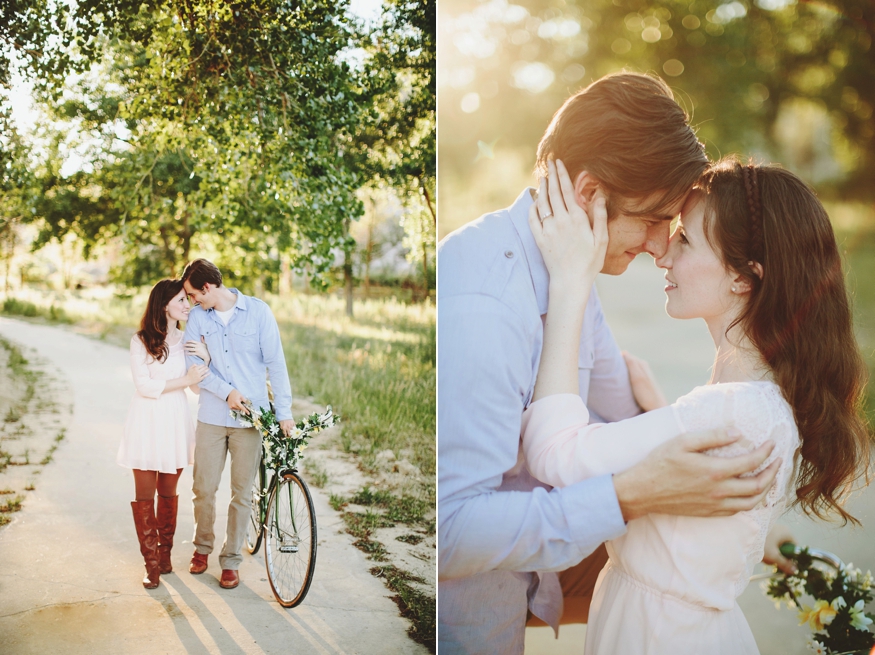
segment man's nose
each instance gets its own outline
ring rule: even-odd
[[[670,221],[666,220],[649,228],[645,245],[645,250],[655,259],[659,259],[665,256],[668,250],[670,235]]]

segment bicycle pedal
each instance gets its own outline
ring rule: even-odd
[[[296,553],[300,550],[297,545],[285,545],[279,547],[279,552],[284,553]]]

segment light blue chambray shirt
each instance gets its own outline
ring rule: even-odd
[[[266,381],[268,372],[274,396],[275,409],[278,420],[291,419],[291,387],[277,323],[268,305],[259,299],[241,293],[235,288],[228,289],[238,297],[227,327],[213,309],[205,310],[198,305],[192,308],[185,328],[184,341],[199,341],[203,335],[211,356],[210,373],[199,385],[200,389],[198,420],[203,423],[228,427],[240,427],[239,423],[231,417],[226,398],[234,388],[252,402],[253,407],[270,408]],[[199,358],[186,356],[187,366],[204,363]]]
[[[561,591],[555,574],[534,572],[561,571],[578,563],[602,543],[626,532],[611,476],[590,479],[562,489],[551,489],[528,475],[520,448],[521,417],[532,396],[542,347],[543,318],[548,306],[548,273],[528,224],[528,211],[533,201],[528,188],[510,208],[484,216],[444,238],[438,250],[438,359],[439,649],[442,655],[457,653],[522,653],[527,608],[556,628],[562,607]],[[596,422],[614,421],[640,414],[630,387],[625,362],[604,318],[594,287],[585,314],[579,361],[580,393]]]

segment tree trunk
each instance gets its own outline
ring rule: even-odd
[[[417,178],[418,180],[426,202],[426,205],[432,217],[435,228],[437,225],[436,211],[432,203],[432,200],[428,192],[427,187],[422,178]]]
[[[281,256],[281,266],[278,290],[280,296],[285,296],[291,294],[291,273],[290,264],[288,256]]]
[[[422,261],[423,283],[423,303],[427,302],[429,298],[428,275],[428,269],[427,248],[424,238],[421,245],[422,247]]]
[[[353,318],[353,276],[352,247],[345,241],[344,252],[344,263],[343,267],[345,296],[346,304],[346,315]],[[346,237],[349,237],[350,220],[347,218],[344,222],[344,232]]]
[[[369,299],[370,278],[369,274],[373,248],[373,228],[376,211],[376,207],[372,198],[371,201],[371,215],[368,224],[368,240],[365,254],[364,271],[364,297]]]

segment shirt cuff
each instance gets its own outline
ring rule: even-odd
[[[589,479],[562,489],[561,502],[568,523],[571,538],[581,549],[582,558],[588,556],[603,542],[619,537],[626,532],[626,526],[619,504],[611,475],[605,475]]]

